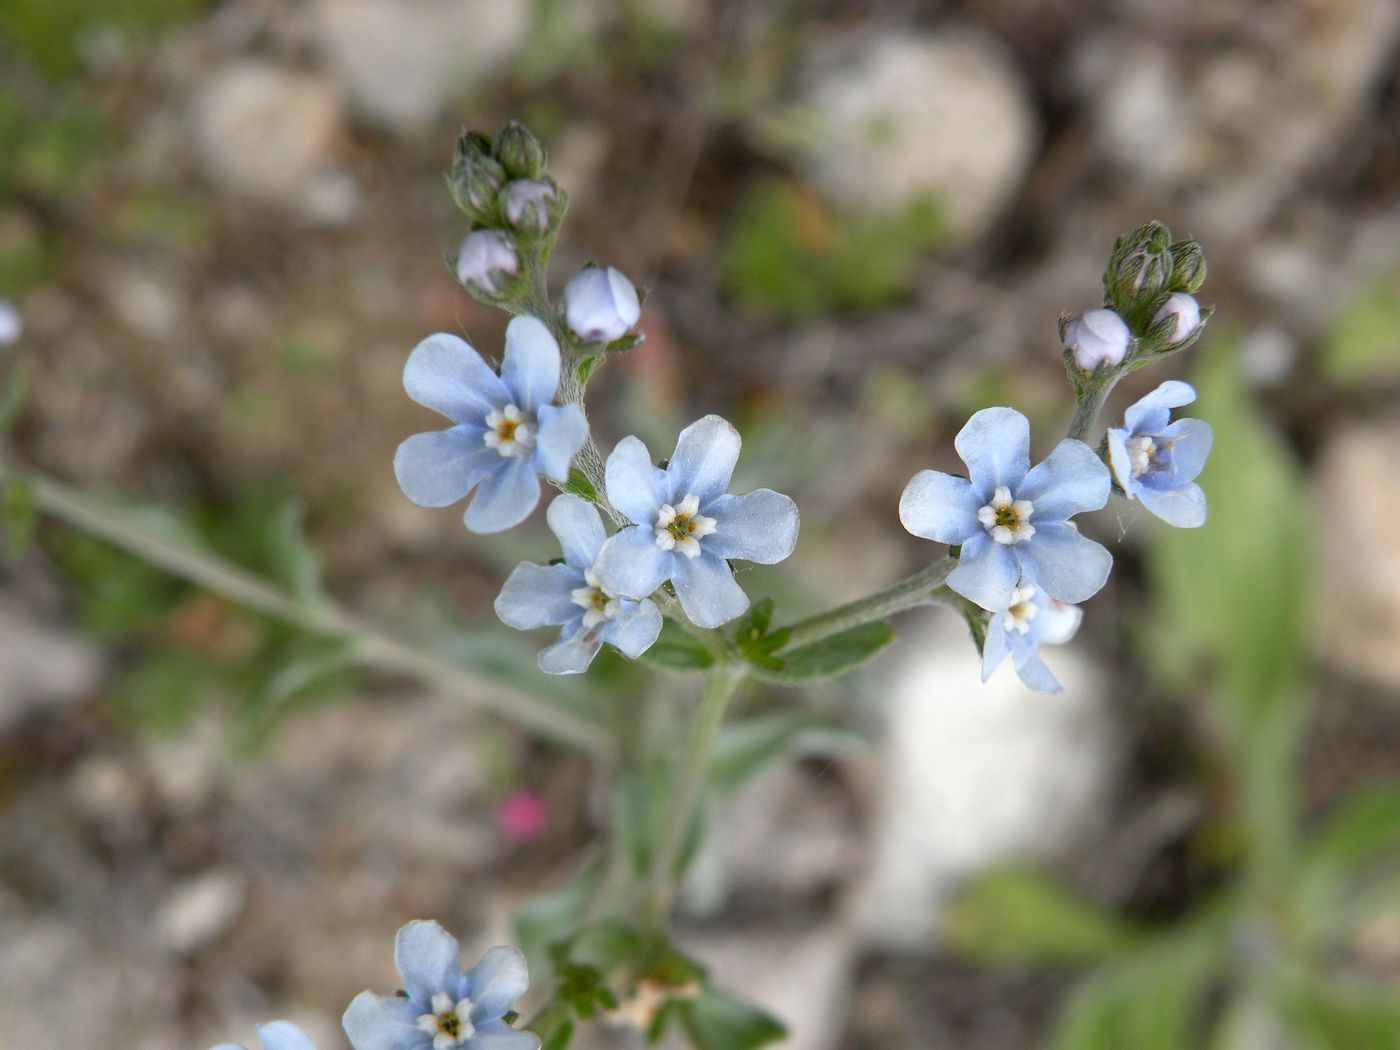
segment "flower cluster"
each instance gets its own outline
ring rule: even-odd
[[[539,1050],[542,1041],[531,1032],[516,1029],[506,1019],[514,1003],[528,991],[529,981],[525,959],[515,947],[492,947],[474,968],[463,970],[458,941],[435,921],[413,921],[398,930],[394,960],[405,989],[397,995],[384,997],[365,990],[346,1009],[341,1023],[353,1050]],[[264,1050],[315,1050],[313,1043],[298,1027],[286,1021],[275,1021],[257,1028]],[[245,1050],[237,1044],[223,1043],[212,1050]]]

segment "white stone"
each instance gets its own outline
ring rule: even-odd
[[[1021,75],[995,40],[971,32],[957,31],[930,35],[911,32],[890,33],[833,49],[819,60],[798,118],[805,126],[801,162],[821,190],[836,203],[870,211],[893,211],[931,197],[943,210],[953,239],[967,241],[984,232],[1020,185],[1040,133]]]
[[[437,118],[452,98],[509,66],[525,43],[533,5],[515,0],[317,0],[315,11],[321,45],[331,66],[348,91],[358,111],[371,121],[396,128],[413,128]]]
[[[13,602],[12,596],[0,592],[0,731],[15,725],[30,713],[48,706],[75,703],[96,686],[102,669],[101,656],[96,649],[73,636],[43,625],[24,616]]]
[[[195,151],[207,178],[231,192],[290,208],[317,222],[343,221],[352,215],[358,192],[347,175],[337,170],[335,154],[344,132],[344,107],[338,91],[324,78],[315,74],[287,69],[263,61],[239,61],[211,72],[194,98],[188,118]]]
[[[1324,660],[1348,673],[1390,689],[1400,688],[1400,548],[1391,529],[1376,526],[1400,517],[1400,486],[1394,485],[1396,450],[1400,445],[1400,420],[1383,423],[1355,424],[1335,433],[1321,453],[1316,479],[1316,535],[1328,537],[1326,543],[1317,544],[1320,624],[1319,652]],[[1364,506],[1358,506],[1357,493],[1365,493]]]
[[[176,886],[162,903],[153,918],[157,941],[178,953],[189,953],[208,943],[226,931],[242,911],[246,897],[246,883],[244,874],[233,870],[216,870],[196,876]]]
[[[941,907],[966,878],[997,864],[1050,857],[1069,848],[1099,819],[1110,779],[1112,738],[1101,676],[1075,645],[1042,650],[1043,658],[1065,687],[1063,694],[1045,695],[1027,689],[1009,666],[1001,667],[986,685],[980,681],[980,662],[961,622],[940,610],[925,624],[906,624],[902,660],[885,687],[885,721],[880,799],[876,814],[871,868],[857,895],[856,909],[862,929],[873,942],[892,947],[925,948],[934,943]]]

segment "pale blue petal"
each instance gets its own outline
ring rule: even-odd
[[[572,494],[562,494],[552,501],[546,513],[547,524],[560,543],[565,562],[581,573],[592,567],[606,538],[605,530],[598,511],[592,503]]]
[[[995,407],[977,411],[955,437],[955,448],[969,469],[972,487],[981,498],[980,507],[998,486],[1005,486],[1015,492],[1029,467],[1029,422],[1023,414],[1009,407]]]
[[[529,630],[548,625],[559,625],[581,615],[583,610],[569,598],[572,591],[585,585],[582,572],[570,565],[540,565],[526,562],[518,564],[508,577],[494,604],[497,615],[506,625],[519,630]]]
[[[1111,487],[1108,470],[1095,452],[1080,440],[1067,439],[1059,443],[1048,458],[1030,471],[1014,494],[1017,499],[1030,500],[1033,504],[1032,522],[1038,529],[1041,521],[1063,521],[1078,513],[1102,508],[1107,502]]]
[[[772,564],[782,561],[792,553],[797,539],[799,524],[799,514],[795,502],[787,496],[768,489],[759,489],[741,496],[722,494],[702,509],[702,513],[716,519],[716,531],[700,541],[705,552],[724,558],[736,558],[763,564]]]
[[[1112,556],[1102,545],[1083,536],[1071,524],[1052,522],[1036,525],[1036,532],[1030,541],[1015,545],[1015,551],[1024,572],[1051,597],[1072,603],[1084,601],[1100,590],[1106,581],[1112,565]]]
[[[561,357],[558,344],[543,322],[532,316],[523,315],[513,318],[507,326],[500,379],[511,394],[515,404],[527,412],[533,411],[551,401],[557,389],[561,370]]]
[[[559,675],[584,673],[600,648],[602,640],[596,632],[583,632],[581,615],[571,630],[567,627],[556,642],[539,653],[537,660],[538,665],[545,673]]]
[[[900,521],[911,534],[927,539],[950,544],[961,544],[982,530],[976,514],[984,502],[966,479],[931,470],[923,470],[913,477],[902,494],[899,506]]]
[[[1125,410],[1125,427],[1132,434],[1159,434],[1169,421],[1171,409],[1181,407],[1196,400],[1196,393],[1189,384],[1176,380],[1168,380]]]
[[[416,1050],[429,1045],[425,1034],[416,1027],[416,1020],[428,1007],[427,1003],[414,1004],[407,999],[397,996],[384,997],[365,991],[356,996],[349,1005],[342,1018],[342,1025],[353,1050]]]
[[[1213,443],[1213,430],[1207,422],[1192,417],[1176,421],[1158,435],[1163,439],[1172,442],[1170,462],[1170,477],[1174,483],[1181,484],[1194,481],[1204,468]]]
[[[263,1050],[317,1050],[311,1040],[300,1028],[288,1021],[278,1020],[260,1026],[256,1029],[263,1045]]]
[[[508,401],[507,390],[500,378],[472,347],[454,335],[439,332],[420,342],[411,353],[405,365],[404,388],[413,400],[442,414],[459,423],[480,423],[489,412]]]
[[[540,1050],[541,1044],[540,1038],[531,1032],[515,1030],[503,1022],[493,1021],[477,1027],[477,1031],[464,1045],[464,1050]]]
[[[561,483],[568,479],[571,462],[587,438],[588,426],[581,406],[574,402],[559,406],[545,404],[540,407],[537,414],[538,426],[534,459],[536,470]]]
[[[985,609],[993,610],[1005,608],[1013,588],[1019,579],[1020,571],[1015,556],[1011,554],[1007,545],[996,543],[983,531],[975,534],[962,544],[958,565],[950,573],[947,582],[950,588]]]
[[[1199,484],[1190,483],[1170,488],[1159,489],[1150,485],[1143,485],[1138,492],[1138,498],[1149,511],[1168,524],[1182,528],[1196,528],[1202,526],[1207,518],[1207,500]]]
[[[474,1024],[501,1018],[529,988],[528,968],[523,954],[516,948],[509,946],[497,946],[490,949],[476,966],[467,972],[465,994],[473,1000],[471,1019]]]
[[[636,436],[629,436],[620,441],[608,458],[605,468],[605,485],[609,502],[632,522],[649,527],[654,526],[658,508],[669,500],[669,482],[666,473],[654,466],[645,444]]]
[[[1039,607],[1039,611],[1032,623],[1032,632],[1039,640],[1040,644],[1048,644],[1057,645],[1066,643],[1076,634],[1083,620],[1083,610],[1078,606],[1047,598]]]
[[[469,530],[482,534],[498,532],[512,527],[527,518],[538,502],[540,493],[540,483],[530,458],[513,458],[505,462],[505,466],[489,475],[480,485],[464,515],[464,522]]]
[[[623,596],[640,599],[651,595],[671,574],[676,555],[662,550],[656,545],[654,528],[648,525],[625,527],[603,544],[593,568],[595,575],[605,588]]]
[[[456,938],[434,920],[415,920],[404,925],[397,933],[395,947],[395,965],[404,982],[404,988],[415,1003],[429,1003],[433,995],[447,989],[460,970],[460,947]]]
[[[1032,690],[1043,693],[1060,693],[1063,687],[1039,656],[1033,655],[1024,662],[1015,664],[1016,670],[1023,683]]]
[[[749,606],[749,598],[734,579],[732,570],[723,559],[704,551],[702,545],[702,553],[694,558],[675,556],[672,579],[684,612],[693,623],[702,628],[716,628],[742,614]]]
[[[1111,428],[1106,431],[1106,440],[1113,473],[1122,489],[1129,498],[1134,498],[1139,482],[1131,476],[1131,459],[1126,447],[1126,440],[1130,435],[1126,429]]]
[[[394,458],[395,475],[405,495],[416,504],[427,507],[447,506],[461,499],[502,462],[499,453],[485,446],[482,439],[483,428],[473,425],[460,425],[447,430],[421,433],[411,436],[400,444]]]
[[[986,682],[1008,654],[1007,633],[1001,622],[1002,613],[994,612],[989,622],[983,647],[981,674],[982,681]]]
[[[654,644],[662,628],[662,616],[654,602],[645,598],[633,608],[622,614],[604,626],[600,633],[601,639],[613,645],[629,658],[636,659]]]
[[[739,433],[729,422],[716,415],[708,415],[681,430],[676,447],[667,467],[671,485],[668,502],[675,503],[693,493],[703,506],[726,491],[740,453],[741,439]]]

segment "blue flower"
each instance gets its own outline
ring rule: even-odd
[[[949,587],[987,610],[1004,609],[1016,585],[1024,576],[1064,602],[1083,602],[1104,585],[1113,560],[1105,547],[1082,536],[1068,519],[1078,513],[1103,507],[1110,493],[1109,471],[1089,447],[1073,438],[1062,441],[1046,460],[1029,470],[1029,423],[1020,412],[1000,406],[976,412],[955,438],[955,447],[968,468],[970,480],[930,470],[921,471],[908,483],[900,502],[900,520],[913,535],[961,547],[959,562],[947,579]]]
[[[405,986],[401,995],[384,997],[365,991],[356,996],[343,1015],[343,1026],[354,1050],[539,1050],[541,1042],[535,1034],[512,1029],[502,1018],[528,989],[528,974],[524,957],[514,947],[493,947],[472,970],[462,971],[458,941],[435,921],[413,921],[401,928],[396,939],[395,962]]]
[[[621,595],[642,599],[670,579],[687,617],[698,626],[712,629],[744,613],[750,600],[737,583],[726,559],[742,559],[767,565],[784,560],[794,549],[799,525],[798,509],[789,497],[764,488],[739,496],[726,493],[742,442],[737,431],[723,418],[711,414],[683,429],[666,469],[656,468],[644,443],[633,435],[618,443],[604,469],[607,494],[612,505],[634,523],[606,541],[593,568],[603,586]]]
[[[562,546],[564,563],[545,565],[521,563],[512,571],[494,605],[498,615],[508,626],[525,631],[547,625],[562,625],[558,641],[540,653],[539,667],[550,674],[583,673],[604,642],[612,644],[634,660],[654,643],[662,627],[661,613],[648,597],[639,601],[625,598],[601,585],[593,569],[607,535],[595,506],[575,496],[566,494],[556,497],[547,510],[547,522]]]
[[[545,325],[535,317],[514,317],[507,328],[501,374],[495,373],[472,347],[452,334],[436,334],[424,340],[412,351],[404,370],[404,386],[412,399],[447,416],[455,425],[448,429],[414,435],[399,445],[394,462],[395,475],[408,499],[423,507],[449,506],[477,489],[464,517],[467,528],[482,534],[511,528],[530,514],[540,498],[539,472],[560,482],[567,479],[571,460],[587,438],[587,422],[578,404],[552,405],[562,368],[559,347]]]
[[[278,1020],[258,1027],[257,1031],[264,1050],[316,1050],[314,1044],[296,1025],[284,1020]],[[246,1050],[241,1044],[222,1043],[212,1050]]]
[[[1052,693],[1061,691],[1061,685],[1037,654],[1040,644],[1064,644],[1076,633],[1082,620],[1082,610],[1075,606],[1050,598],[1042,588],[1024,580],[1013,589],[1005,607],[992,613],[983,647],[982,680],[986,681],[1009,654],[1018,675],[1029,688],[1041,692]]]
[[[1206,496],[1195,480],[1203,469],[1214,438],[1210,424],[1192,417],[1170,422],[1170,410],[1194,402],[1196,393],[1187,383],[1173,380],[1164,383],[1125,411],[1125,427],[1107,430],[1109,458],[1115,476],[1128,499],[1138,498],[1149,511],[1173,526],[1190,528],[1202,526],[1207,516]]]

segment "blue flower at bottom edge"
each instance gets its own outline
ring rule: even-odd
[[[258,1026],[257,1031],[264,1050],[316,1050],[314,1043],[295,1025],[283,1019]],[[223,1043],[216,1046],[211,1050],[247,1050],[240,1044]]]
[[[605,541],[593,570],[602,585],[615,593],[635,598],[645,598],[670,579],[687,617],[699,627],[715,628],[744,613],[750,600],[735,580],[727,559],[740,559],[763,564],[779,563],[794,550],[799,526],[798,510],[791,498],[766,488],[738,496],[726,492],[740,452],[741,440],[735,428],[719,416],[709,415],[683,429],[666,469],[655,467],[645,444],[635,436],[621,440],[606,462],[605,481],[609,502],[634,523]]]
[[[554,624],[562,627],[558,641],[539,654],[539,667],[548,673],[561,674],[584,672],[604,642],[610,643],[634,660],[654,643],[662,627],[661,613],[651,599],[629,600],[601,586],[593,568],[607,535],[595,506],[568,493],[557,497],[548,507],[547,522],[563,548],[563,564],[520,563],[512,572],[495,602],[496,614],[509,626],[523,631]]]
[[[453,335],[441,333],[428,337],[413,350],[404,369],[404,387],[412,399],[448,417],[455,425],[446,430],[416,434],[400,444],[394,459],[395,476],[406,496],[421,507],[449,506],[477,490],[463,517],[467,528],[477,533],[491,533],[510,528],[526,518],[540,499],[539,473],[561,482],[567,479],[572,459],[587,438],[587,424],[579,404],[553,405],[562,366],[559,346],[544,324],[535,317],[518,316],[507,327],[501,373],[497,374],[470,345]]]
[[[983,647],[982,681],[986,681],[1009,654],[1019,677],[1030,689],[1048,693],[1061,692],[1061,685],[1037,653],[1042,644],[1062,644],[1070,640],[1079,628],[1083,614],[1079,607],[1052,599],[1032,582],[1024,580],[1011,591],[1006,607],[991,614]]]
[[[955,447],[968,468],[970,480],[929,469],[914,475],[900,499],[900,520],[913,535],[962,547],[958,563],[947,579],[948,586],[988,611],[1005,608],[1015,586],[1024,576],[1044,588],[1050,596],[1066,602],[1083,602],[1104,586],[1112,563],[1111,554],[1101,545],[1082,536],[1068,519],[1077,513],[1099,509],[1106,504],[1111,489],[1108,470],[1090,447],[1072,438],[1060,442],[1046,460],[1031,469],[1029,463],[1029,422],[1020,412],[1000,406],[976,412],[955,438]]]
[[[1204,420],[1185,418],[1170,423],[1171,410],[1191,403],[1197,398],[1194,389],[1184,382],[1174,380],[1166,382],[1125,410],[1124,427],[1107,430],[1109,460],[1119,484],[1129,499],[1138,498],[1149,511],[1173,526],[1191,528],[1203,525],[1207,516],[1206,496],[1195,480],[1203,470],[1213,442],[1213,430]]]
[[[493,947],[473,969],[464,972],[460,963],[460,946],[455,938],[434,921],[413,921],[401,928],[396,938],[395,963],[404,984],[403,994],[386,997],[363,991],[350,1004],[343,1017],[343,1026],[353,1050],[539,1050],[542,1041],[532,1033],[513,1029],[502,1018],[528,989],[528,973],[524,957],[514,947]]]

